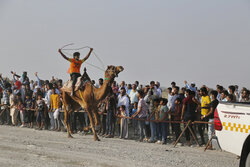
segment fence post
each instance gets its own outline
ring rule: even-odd
[[[186,126],[182,132],[179,136],[177,140],[175,141],[174,146],[175,147],[183,135],[186,130],[189,126],[191,122],[191,120],[189,120]]]

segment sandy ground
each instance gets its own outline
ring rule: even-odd
[[[83,136],[78,134],[75,134],[73,139],[66,138],[66,133],[61,132],[39,131],[33,129],[5,126],[0,126],[0,167],[12,167],[16,166],[21,167],[41,167],[58,167],[92,166],[109,167],[117,166],[126,167],[140,166],[147,167],[158,167],[156,166],[173,167],[177,166],[186,167],[212,167],[233,167],[238,166],[239,160],[237,160],[235,155],[229,153],[218,151],[203,151],[204,147],[199,148],[195,147],[186,147],[182,146],[174,148],[171,144],[164,145],[144,143],[140,143],[134,140],[124,140],[116,138],[110,139],[100,138],[101,142],[94,142],[92,135]]]

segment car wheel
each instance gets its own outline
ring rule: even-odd
[[[248,152],[248,155],[245,162],[245,167],[250,167],[250,152]]]

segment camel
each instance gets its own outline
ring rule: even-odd
[[[105,72],[105,76],[103,85],[99,88],[97,88],[89,82],[85,83],[84,89],[80,89],[76,91],[74,96],[70,96],[70,92],[66,91],[63,90],[62,95],[63,101],[63,105],[65,117],[65,124],[67,128],[68,136],[68,138],[72,138],[72,133],[70,129],[70,127],[69,114],[77,110],[81,107],[85,109],[86,109],[87,112],[89,117],[90,123],[94,138],[94,141],[100,141],[96,133],[96,128],[100,125],[100,121],[98,115],[97,109],[98,103],[105,99],[108,94],[111,90],[111,85],[114,80],[115,77],[119,77],[117,75],[125,69],[121,66],[108,66],[107,70]],[[94,115],[94,119],[93,121],[93,117]],[[84,77],[84,75],[81,76]],[[86,78],[86,73],[85,76]],[[95,127],[94,125],[95,122]]]

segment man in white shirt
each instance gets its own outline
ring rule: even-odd
[[[126,111],[126,116],[129,117],[129,99],[126,94],[126,90],[123,86],[120,91],[121,91],[120,95],[118,97],[118,101],[117,108],[118,108],[122,105],[123,105],[127,108],[125,109]]]
[[[121,92],[121,88],[125,88],[126,92],[128,92],[128,89],[125,83],[125,81],[121,81],[120,88],[119,87],[119,92]]]
[[[136,88],[137,88],[135,84],[132,85],[132,90],[131,90],[129,95],[131,103],[132,106],[135,102],[138,102],[137,92]]]
[[[160,82],[157,81],[155,85],[157,89],[158,96],[161,98],[162,96],[162,89],[160,87]]]

